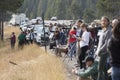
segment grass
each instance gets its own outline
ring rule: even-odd
[[[9,42],[7,39],[11,33],[12,32],[14,31],[18,37],[19,31],[18,27],[6,27],[5,30],[5,36],[6,40],[4,42],[0,42],[0,80],[66,80],[66,75],[64,67],[62,61],[58,58],[47,53],[41,48],[34,44],[33,45],[25,46],[23,50],[19,50],[17,47],[17,43],[14,50],[11,50]],[[14,63],[16,64],[13,64]]]
[[[19,27],[11,27],[9,26],[8,28],[8,26],[4,28],[4,42],[0,40],[0,48],[5,46],[10,45],[10,40],[7,38],[10,38],[11,33],[14,32],[15,32],[17,38],[20,32]]]

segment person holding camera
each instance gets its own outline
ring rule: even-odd
[[[70,55],[71,61],[74,54],[75,56],[76,54],[76,38],[77,40],[76,33],[76,28],[73,26],[69,32],[68,37],[68,45],[67,43],[68,49],[68,54]]]
[[[77,80],[97,80],[97,75],[98,71],[97,66],[98,68],[98,62],[93,60],[95,59],[91,56],[87,56],[83,62],[86,64],[86,69],[85,70],[81,69],[74,68],[72,69],[72,73],[73,73],[78,76]]]

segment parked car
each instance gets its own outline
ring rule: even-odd
[[[45,38],[44,35],[44,30],[43,25],[38,25],[34,27],[34,39],[36,43],[43,45],[46,43],[49,43],[49,31],[48,27],[45,27]]]

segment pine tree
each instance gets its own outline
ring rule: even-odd
[[[114,18],[113,17],[120,14],[120,1],[118,0],[98,0],[97,6],[99,10],[99,14],[100,13],[99,15],[105,15],[109,16],[110,18]]]
[[[18,8],[22,5],[23,0],[3,0],[1,1],[0,2],[0,34],[1,40],[3,40],[4,34],[4,25],[3,25],[5,17],[7,17],[5,15],[7,11],[13,12],[17,12]]]

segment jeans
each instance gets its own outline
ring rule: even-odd
[[[120,67],[112,67],[112,80],[120,80]]]
[[[68,52],[68,54],[70,55],[71,61],[74,54],[75,56],[76,54],[75,55],[76,51],[76,42],[71,42],[73,43],[69,43]]]

